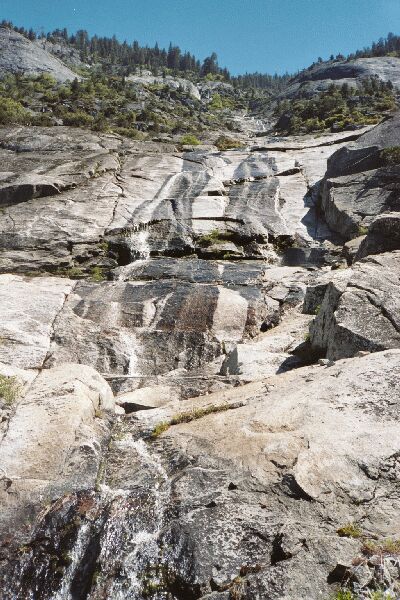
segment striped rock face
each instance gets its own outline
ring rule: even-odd
[[[0,329],[4,341],[0,348],[0,358],[22,368],[35,369],[72,361],[93,366],[120,391],[130,391],[172,375],[180,380],[188,374],[199,379],[178,387],[185,397],[212,388],[219,377],[241,374],[239,366],[232,368],[232,353],[240,345],[278,323],[287,297],[290,307],[301,301],[305,284],[312,275],[301,268],[331,260],[331,252],[324,242],[329,233],[324,222],[316,218],[314,200],[307,187],[322,177],[328,156],[335,149],[334,138],[315,148],[311,139],[309,148],[275,144],[220,153],[202,149],[181,154],[170,144],[124,141],[117,136],[84,132],[65,127],[56,129],[36,128],[34,137],[30,128],[2,130],[0,192],[2,215],[0,226],[0,272],[10,291],[3,295],[6,315]],[[270,267],[283,268],[280,284]],[[26,320],[19,327],[15,305]],[[288,357],[281,350],[273,368]]]

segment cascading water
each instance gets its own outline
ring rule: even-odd
[[[141,600],[149,588],[153,589],[160,584],[160,577],[154,566],[159,565],[162,559],[159,540],[170,495],[170,485],[168,475],[157,455],[150,452],[143,439],[134,440],[130,434],[119,446],[121,451],[126,451],[129,455],[136,454],[136,458],[140,463],[140,473],[135,474],[139,481],[132,490],[117,494],[111,503],[108,517],[101,539],[101,552],[98,561],[107,572],[118,571],[119,576],[108,580],[107,595],[115,600],[124,600],[128,598],[135,600]]]
[[[148,239],[149,237],[149,233],[148,228],[146,223],[142,223],[142,224],[134,226],[131,232],[129,239],[129,245],[131,253],[132,260],[139,260],[137,259],[145,260],[150,257],[150,247]]]
[[[142,600],[148,596],[151,589],[152,598],[165,598],[165,592],[153,593],[163,585],[161,533],[166,521],[166,512],[169,505],[171,488],[168,474],[159,457],[139,435],[134,425],[121,425],[110,445],[107,463],[99,470],[106,482],[97,484],[97,491],[89,491],[68,496],[51,507],[39,525],[32,546],[24,552],[20,561],[10,578],[10,583],[2,598],[9,600],[97,600],[103,599],[122,600]],[[121,477],[120,468],[124,473],[123,479],[114,479]]]

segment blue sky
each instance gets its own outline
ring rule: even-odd
[[[57,27],[66,27],[72,32],[78,29],[87,29],[90,34],[109,35],[116,34],[119,39],[131,41],[137,39],[142,45],[158,43],[165,48],[171,41],[202,59],[213,51],[217,52],[221,66],[226,66],[234,74],[247,71],[276,72],[294,72],[310,64],[319,56],[325,58],[340,52],[345,54],[367,45],[390,31],[400,34],[400,0],[0,0],[1,17],[29,28],[51,30]]]

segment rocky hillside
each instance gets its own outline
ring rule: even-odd
[[[59,86],[54,55],[65,57],[65,44],[48,48],[15,34],[16,42],[47,53],[42,75],[12,77],[10,66],[0,88],[0,115],[18,114],[18,121],[0,128],[0,580],[1,600],[398,600],[400,596],[399,462],[400,450],[400,114],[350,130],[278,137],[267,133],[268,122],[248,116],[248,94],[223,81],[170,75],[160,78],[149,71],[127,75],[99,73]]]
[[[304,97],[310,97],[321,92],[327,91],[329,87],[333,84],[341,86],[345,83],[350,87],[357,89],[361,88],[363,81],[372,77],[376,78],[385,83],[391,82],[394,87],[400,87],[400,58],[391,56],[379,56],[368,58],[359,58],[352,60],[336,60],[317,63],[302,72],[292,80],[281,96],[285,98]]]
[[[286,138],[246,138],[241,149],[222,151],[210,146],[181,152],[171,143],[130,140],[117,135],[71,128],[5,127],[0,132],[1,177],[0,302],[2,310],[0,356],[1,432],[0,451],[0,565],[2,597],[6,600],[105,599],[203,600],[370,598],[379,590],[398,595],[398,492],[400,344],[399,300],[399,206],[395,175],[398,161],[398,119],[368,131]]]

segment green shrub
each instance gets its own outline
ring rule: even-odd
[[[78,111],[74,112],[70,112],[66,113],[63,117],[63,124],[68,126],[81,127],[90,127],[94,122],[94,118],[86,113],[82,111]]]
[[[220,94],[216,93],[212,98],[211,102],[209,104],[209,108],[216,110],[219,110],[224,108],[223,103]]]
[[[66,268],[60,267],[55,270],[54,273],[55,276],[71,278],[72,279],[77,279],[82,278],[84,277],[84,273],[82,269],[82,268],[74,266],[70,267]]]
[[[356,600],[356,596],[350,590],[342,589],[341,588],[333,597],[332,595],[332,600]]]
[[[24,124],[30,122],[31,116],[23,107],[20,102],[18,102],[10,98],[0,98],[0,124],[4,125],[15,124]]]
[[[139,140],[143,139],[143,134],[136,129],[132,128],[120,127],[113,127],[111,131],[119,135],[133,139],[139,139]]]
[[[243,147],[243,143],[241,141],[233,139],[223,135],[220,135],[215,142],[215,146],[221,151],[225,151],[238,148]]]
[[[399,165],[400,163],[400,146],[396,146],[392,147],[386,148],[381,151],[380,156],[383,161],[385,165]]]
[[[384,591],[380,590],[376,590],[371,593],[370,600],[396,600],[395,596]]]
[[[354,523],[349,523],[337,529],[337,533],[340,537],[344,537],[359,538],[363,535],[362,531],[358,525]]]
[[[94,266],[91,270],[91,279],[96,282],[100,282],[105,280],[105,277],[102,268],[98,266]]]
[[[181,145],[193,145],[195,146],[200,144],[201,143],[199,139],[195,136],[191,134],[187,134],[183,136],[180,141]]]
[[[200,246],[204,246],[206,247],[217,244],[222,244],[230,238],[233,235],[229,232],[222,233],[218,229],[214,229],[209,233],[202,236],[198,238],[198,242]]]
[[[20,390],[20,385],[15,377],[8,377],[0,374],[0,397],[3,402],[7,405],[11,405],[16,399]]]

